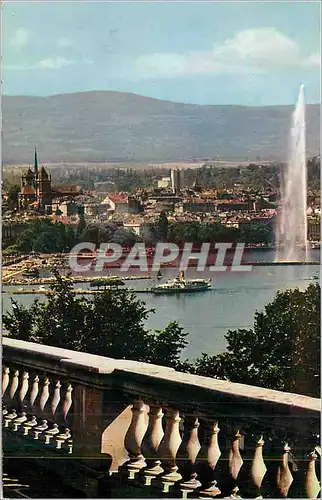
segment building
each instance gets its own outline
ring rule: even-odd
[[[157,187],[160,188],[166,189],[166,188],[170,187],[171,183],[171,178],[169,177],[163,177],[162,179],[157,181]]]
[[[207,201],[206,199],[196,198],[195,199],[185,200],[181,203],[180,203],[175,207],[175,211],[178,213],[183,213],[187,212],[192,213],[210,213],[215,211],[216,209],[216,205],[211,200]]]
[[[320,242],[321,238],[321,221],[320,217],[316,217],[312,216],[313,217],[308,217],[307,226],[308,224],[308,240],[318,242]]]
[[[249,211],[253,210],[253,202],[250,200],[248,201],[232,199],[217,199],[215,202],[217,210],[222,212],[231,211]]]
[[[74,200],[63,200],[63,201],[58,198],[59,199],[53,199],[52,206],[52,211],[53,213],[62,215],[65,217],[70,217],[74,215],[84,214],[84,206],[79,204]]]
[[[90,202],[92,203],[85,203],[84,206],[84,214],[87,216],[97,216],[107,214],[108,208],[109,210],[109,204]]]
[[[53,188],[51,182],[51,177],[43,166],[39,170],[37,151],[35,147],[34,166],[34,170],[28,169],[27,173],[22,175],[21,180],[21,189],[18,198],[19,211],[28,211],[32,210],[41,214],[45,213],[50,214],[57,208],[57,204],[63,201],[69,200],[81,194],[81,189],[77,186],[64,186]]]
[[[177,203],[181,202],[181,197],[179,196],[153,196],[149,197],[149,203],[146,207],[146,210],[151,209],[155,211],[155,212],[159,212],[164,211],[171,212],[175,209],[174,208]]]
[[[172,192],[175,194],[179,193],[184,187],[184,171],[181,169],[172,169],[170,175]]]
[[[125,194],[121,193],[109,193],[103,202],[104,206],[105,204],[109,206],[109,210],[114,212],[115,213],[128,213],[128,198]]]
[[[124,222],[123,225],[124,229],[133,231],[137,236],[141,236],[140,235],[141,222],[139,220],[138,222],[132,221],[127,221],[129,222]]]

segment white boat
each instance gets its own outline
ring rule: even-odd
[[[169,281],[165,283],[154,286],[151,290],[153,294],[167,294],[184,293],[199,292],[209,290],[212,286],[211,279],[206,280],[202,279],[190,279],[186,280],[183,273],[181,273],[181,276]]]

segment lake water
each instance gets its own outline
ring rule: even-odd
[[[210,354],[216,354],[225,350],[226,342],[224,335],[229,329],[248,328],[253,326],[254,311],[263,309],[267,303],[273,300],[277,291],[298,287],[303,290],[313,281],[309,279],[315,275],[319,275],[319,265],[275,266],[254,266],[251,272],[245,272],[201,273],[191,268],[185,277],[204,277],[213,279],[213,290],[192,294],[156,296],[149,294],[138,294],[139,298],[145,301],[148,308],[155,308],[155,313],[151,315],[147,322],[147,327],[153,329],[162,329],[170,321],[177,320],[189,334],[188,338],[189,344],[183,352],[183,358],[193,358],[198,356],[203,352]],[[26,305],[31,304],[36,296],[30,295],[16,295],[2,294],[3,312],[11,309],[11,297]],[[127,286],[134,288],[143,288],[151,286],[152,280],[127,281]],[[175,268],[162,271],[164,279],[176,276],[178,272]],[[45,295],[38,295],[38,299],[45,300]],[[121,275],[121,272],[113,271],[113,275]],[[77,285],[77,287],[86,287],[89,285]],[[268,262],[273,260],[267,257]],[[320,259],[317,254],[316,260]]]

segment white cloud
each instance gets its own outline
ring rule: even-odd
[[[206,73],[238,73],[263,72],[296,68],[306,66],[316,66],[320,61],[320,54],[313,54],[308,57],[303,56],[296,42],[273,28],[259,28],[239,32],[232,38],[226,40],[221,44],[214,45],[212,50],[201,52],[201,51],[182,53],[158,53],[143,55],[136,60],[136,71],[143,77],[175,77],[184,75]]]
[[[321,54],[317,53],[311,55],[307,58],[306,63],[308,66],[319,67],[321,66]]]
[[[87,59],[76,61],[78,60],[70,60],[60,57],[49,57],[41,60],[36,63],[27,65],[20,65],[10,64],[8,65],[4,64],[4,69],[10,71],[18,71],[41,70],[58,70],[71,65],[78,64],[76,65],[83,64],[87,65],[89,64],[93,64],[93,61]]]
[[[31,36],[31,32],[23,27],[19,27],[15,32],[10,41],[11,46],[18,51],[20,51],[29,41]]]
[[[49,58],[46,58],[40,61],[36,64],[36,69],[60,69],[63,67],[68,66],[75,63],[73,62],[75,61],[64,59],[66,58],[58,57],[53,57]]]
[[[57,40],[57,45],[60,47],[64,48],[72,46],[73,44],[72,40],[71,40],[68,38],[62,37]]]

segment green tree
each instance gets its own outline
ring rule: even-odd
[[[307,162],[307,170],[308,184],[309,188],[314,189],[320,191],[320,156],[317,157],[309,158]]]
[[[106,243],[111,241],[112,234],[110,230],[107,230],[99,225],[95,224],[88,224],[84,229],[78,236],[78,240],[84,242],[89,242],[93,243],[98,247],[102,243]]]
[[[137,241],[137,235],[133,232],[135,231],[125,229],[121,227],[121,228],[117,229],[113,235],[111,242],[117,243],[125,247],[132,247]]]
[[[298,289],[279,292],[273,302],[267,305],[263,312],[255,312],[254,329],[241,329],[227,332],[226,337],[228,344],[227,351],[214,357],[204,354],[197,360],[195,368],[197,374],[219,378],[237,382],[307,395],[320,397],[320,285],[312,284],[304,292]]]
[[[44,303],[35,301],[31,308],[25,308],[13,302],[13,309],[11,313],[6,313],[3,318],[3,323],[9,335],[17,339],[29,341],[35,341],[47,345],[121,359],[129,359],[176,367],[178,362],[181,350],[187,343],[185,339],[187,335],[176,322],[172,322],[162,331],[155,332],[146,330],[144,324],[149,315],[154,310],[148,310],[145,303],[137,299],[135,294],[125,289],[106,289],[99,294],[90,299],[78,295],[74,292],[72,282],[67,278],[61,276],[55,270],[56,282],[50,287],[52,292]]]
[[[79,216],[79,220],[77,226],[76,234],[77,240],[79,240],[86,227],[86,222],[85,218],[83,214],[80,214]]]
[[[179,368],[181,364],[180,357],[182,349],[184,349],[188,343],[186,339],[187,333],[184,332],[182,327],[176,322],[172,321],[162,330],[155,331],[153,342],[151,343],[152,349],[151,359],[161,360],[163,365],[172,367]]]
[[[168,231],[168,219],[166,213],[162,211],[156,223],[156,233],[158,241],[164,242],[167,241]]]
[[[39,219],[29,223],[24,231],[18,236],[16,244],[18,250],[26,252],[34,251],[44,253],[59,253],[69,251],[75,244],[75,234],[73,228],[60,222],[53,222],[48,219]]]
[[[32,334],[35,320],[35,316],[34,311],[37,308],[38,302],[35,302],[31,307],[27,308],[17,302],[13,299],[11,299],[12,305],[12,312],[7,312],[3,317],[3,324],[9,333],[12,338],[24,341],[30,341],[35,340],[33,333]]]
[[[274,241],[274,232],[272,226],[268,223],[251,221],[241,225],[240,232],[240,241],[247,243],[258,243],[269,244]]]
[[[8,191],[7,197],[8,209],[11,210],[17,210],[18,208],[18,195],[20,192],[20,186],[16,184],[12,185],[11,185]]]

